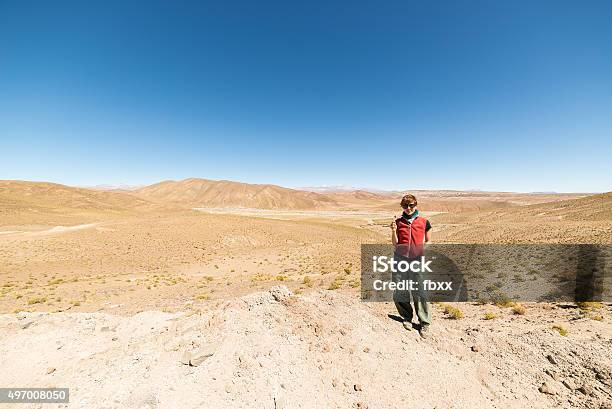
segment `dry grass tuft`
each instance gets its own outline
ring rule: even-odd
[[[524,306],[520,304],[516,304],[512,309],[513,314],[518,315],[525,315],[527,311],[525,307]]]
[[[28,305],[32,305],[41,303],[45,303],[47,300],[47,298],[45,297],[35,297],[28,300]]]
[[[487,320],[492,320],[498,317],[497,316],[495,313],[491,312],[486,312],[484,315],[484,319]]]
[[[600,302],[590,301],[592,302],[578,302],[577,305],[581,310],[590,311],[603,308],[603,304],[604,303]]]
[[[448,318],[453,319],[460,319],[464,317],[464,315],[462,311],[458,308],[450,305],[445,305],[444,308],[444,313],[448,315]]]

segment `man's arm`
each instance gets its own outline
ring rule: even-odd
[[[426,243],[430,243],[431,241],[431,228],[432,230],[429,220],[427,220],[426,227],[426,229],[424,241]]]
[[[397,226],[396,219],[394,218],[390,226],[391,230],[391,240],[394,247],[396,247],[398,243],[397,230]]]

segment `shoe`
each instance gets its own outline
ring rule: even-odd
[[[413,328],[412,322],[408,320],[404,320],[402,323],[403,327],[407,330],[412,330]]]
[[[429,334],[429,325],[421,325],[419,331],[420,336],[425,339],[426,338],[428,338]]]

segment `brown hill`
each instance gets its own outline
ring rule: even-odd
[[[218,181],[195,178],[191,178],[180,181],[165,181],[138,189],[134,192],[140,197],[158,203],[178,205],[186,207],[236,207],[270,209],[302,209],[307,210],[331,207],[336,204],[335,200],[324,195],[312,192],[301,191],[268,184],[250,184],[223,180]]]
[[[593,195],[578,199],[572,199],[549,203],[527,206],[520,211],[536,215],[541,217],[543,216],[581,220],[600,221],[612,221],[612,191],[606,193]]]
[[[437,215],[432,218],[438,229],[436,240],[442,242],[459,242],[468,243],[475,242],[498,243],[603,243],[608,244],[612,243],[612,193],[604,193],[577,199],[571,199],[554,202],[520,206],[504,209],[458,213],[450,213]]]
[[[44,182],[10,181],[0,181],[0,225],[23,223],[42,223],[50,216],[56,216],[61,219],[76,216],[88,216],[83,219],[90,219],[95,215],[118,213],[125,213],[160,208],[160,206],[127,193],[103,191],[65,186],[60,184]]]
[[[555,221],[559,220],[578,221],[612,221],[612,192],[609,192],[576,199],[572,199],[514,207],[508,210],[502,210],[480,215],[480,220],[503,221],[508,221],[508,222],[520,220],[525,221]]]

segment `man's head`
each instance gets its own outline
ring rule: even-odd
[[[402,197],[400,204],[400,205],[404,210],[407,214],[409,214],[413,213],[416,208],[417,204],[417,200],[415,196],[411,194],[407,194]]]

